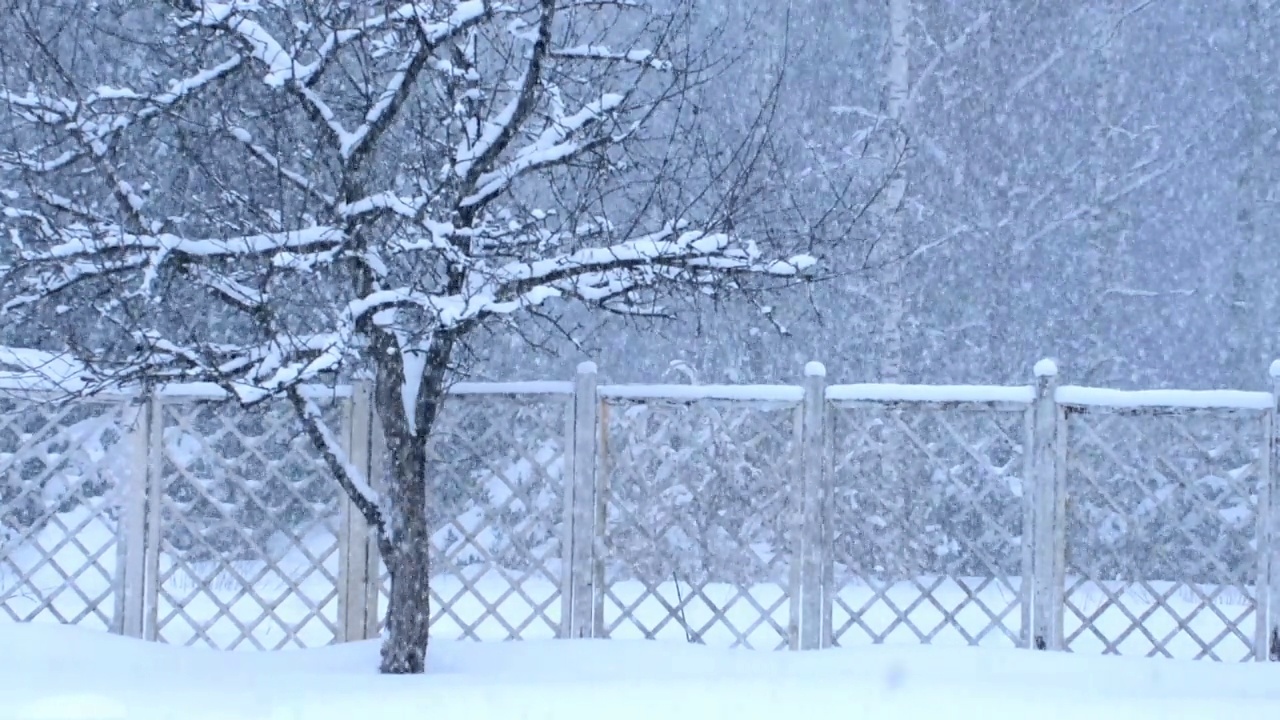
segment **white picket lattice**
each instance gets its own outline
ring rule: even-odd
[[[1067,528],[1065,608],[1066,612],[1065,642],[1068,649],[1172,657],[1205,657],[1220,660],[1251,659],[1260,630],[1256,588],[1258,463],[1265,413],[1253,411],[1132,415],[1081,408],[1067,412]]]
[[[1027,632],[1023,578],[1031,572],[1023,541],[1029,501],[1025,478],[1026,406],[985,404],[954,407],[913,406],[902,403],[866,403],[833,409],[830,420],[833,455],[827,508],[835,528],[830,548],[835,560],[828,565],[829,643],[916,641],[926,643],[1026,646]]]
[[[261,649],[326,645],[339,637],[337,618],[340,498],[337,488],[286,403],[271,403],[245,409],[216,402],[175,402],[167,398],[157,404],[160,459],[158,571],[155,634],[162,641],[233,649],[245,644]],[[343,425],[341,404],[328,403],[328,422],[335,428]]]
[[[1280,659],[1280,570],[1271,566],[1280,535],[1275,468],[1280,459],[1275,393],[1125,393],[1058,386],[1048,364],[1034,387],[826,386],[821,365],[807,366],[804,386],[597,386],[594,366],[585,364],[574,382],[459,385],[450,392],[431,441],[432,620],[435,637],[481,640],[559,637],[653,638],[731,646],[797,649],[868,643],[968,644],[1223,660]],[[387,586],[367,527],[342,495],[285,402],[269,402],[247,409],[209,395],[172,389],[59,404],[28,392],[0,396],[0,620],[82,623],[152,640],[229,649],[307,647],[374,636],[379,631]],[[356,463],[378,484],[388,470],[370,390],[309,388]]]
[[[798,631],[789,611],[793,591],[790,570],[798,559],[795,534],[799,509],[791,488],[775,479],[796,475],[798,403],[751,403],[704,400],[686,402],[609,400],[602,406],[600,466],[597,492],[596,619],[597,637],[675,638],[692,642],[770,648],[794,646]]]
[[[0,618],[18,621],[53,621],[120,630],[118,602],[123,601],[115,580],[123,551],[121,520],[128,469],[129,444],[125,440],[136,418],[127,404],[106,402],[57,404],[39,395],[0,396]]]

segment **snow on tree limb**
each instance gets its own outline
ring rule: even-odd
[[[214,28],[228,32],[239,38],[253,59],[267,69],[262,81],[270,87],[288,87],[307,104],[313,117],[323,121],[337,145],[340,156],[346,161],[358,156],[365,145],[388,127],[436,47],[491,15],[490,0],[464,0],[455,4],[452,12],[443,18],[433,17],[422,2],[410,2],[385,15],[375,16],[345,33],[331,33],[318,50],[316,60],[309,64],[299,63],[277,38],[250,14],[254,5],[190,0],[188,4],[193,13],[186,24]],[[363,121],[352,130],[348,130],[330,104],[313,87],[335,51],[360,37],[369,30],[407,21],[416,23],[418,38],[404,55],[404,59],[363,117]]]
[[[122,232],[117,228],[91,229],[83,225],[44,231],[57,243],[42,250],[23,249],[18,252],[17,266],[29,268],[36,272],[22,276],[23,293],[5,303],[4,310],[10,310],[58,293],[86,279],[146,268],[149,277],[153,276],[164,263],[175,260],[208,259],[268,255],[282,251],[312,251],[337,247],[347,238],[342,230],[330,227],[309,227],[301,230],[226,238],[184,238],[173,234],[139,235]],[[0,215],[20,217],[19,213],[6,208]],[[295,256],[289,255],[279,262],[286,262]],[[149,279],[144,279],[144,288],[149,287]]]
[[[387,535],[386,512],[381,495],[372,488],[365,473],[352,462],[345,446],[327,425],[321,410],[313,399],[305,396],[296,387],[289,390],[288,396],[307,434],[321,451],[323,459],[336,479],[370,527],[376,530],[381,551],[386,555],[390,549]]]
[[[580,45],[572,47],[558,48],[551,52],[554,57],[566,59],[623,62],[644,66],[659,71],[668,71],[672,69],[672,64],[668,61],[655,57],[652,51],[645,49],[638,49],[621,52],[615,51],[606,46],[600,45]]]
[[[3,312],[13,313],[78,296],[72,289],[97,283],[127,284],[128,290],[100,310],[134,344],[102,376],[216,383],[249,404],[369,361],[367,352],[381,343],[402,352],[399,323],[412,322],[418,334],[456,333],[488,318],[534,308],[555,297],[646,313],[633,294],[673,282],[702,287],[744,274],[794,278],[816,262],[809,256],[771,257],[748,239],[681,221],[659,225],[593,220],[562,218],[553,207],[518,220],[511,214],[520,183],[574,167],[587,152],[621,146],[667,95],[643,96],[641,78],[648,70],[679,74],[655,52],[627,42],[619,52],[599,42],[551,47],[556,14],[583,6],[561,0],[538,0],[519,9],[483,0],[444,3],[404,3],[362,16],[317,8],[323,30],[297,38],[281,5],[185,0],[180,28],[203,30],[182,37],[239,49],[242,54],[173,82],[167,95],[103,86],[77,100],[35,89],[0,93],[19,116],[52,132],[91,109],[103,108],[100,121],[78,125],[82,144],[114,143],[142,120],[163,119],[186,99],[247,66],[240,83],[281,89],[327,144],[317,154],[273,141],[271,125],[255,125],[251,111],[210,126],[209,134],[242,149],[248,163],[213,185],[222,189],[259,174],[289,192],[303,212],[269,216],[251,202],[234,222],[198,225],[165,216],[135,189],[133,166],[103,156],[96,168],[119,213],[104,212],[63,194],[55,183],[0,198],[1,220],[17,247],[4,281]],[[394,163],[399,151],[383,148],[403,113],[422,113],[423,100],[455,97],[456,126],[430,116],[422,148],[437,148],[443,166],[435,177],[401,169],[404,182],[392,185],[394,174],[362,169],[369,157]],[[146,307],[165,307],[174,287],[202,290],[249,332],[236,343],[151,321]],[[305,321],[273,299],[322,275],[337,281],[321,307],[304,307]],[[361,79],[342,74],[341,54],[376,43],[384,61]],[[519,50],[497,68],[477,62],[484,37]],[[604,70],[589,86],[571,78],[588,62]],[[17,145],[0,149],[0,157],[32,159],[36,156]],[[408,98],[424,86],[420,73],[438,83],[425,99]],[[32,162],[44,171],[65,168],[72,161]],[[341,95],[342,82],[360,84]],[[126,312],[121,304],[146,303]]]
[[[90,375],[88,368],[68,352],[56,353],[31,349],[0,346],[0,387],[14,389],[52,390],[69,394],[77,394],[84,390]]]
[[[551,34],[557,7],[556,0],[539,0],[539,19],[536,36],[512,98],[494,120],[485,123],[485,129],[473,146],[459,148],[455,155],[455,173],[464,179],[464,187],[476,187],[480,176],[505,151],[537,106],[537,92],[541,84],[544,71],[544,63],[551,44]]]
[[[151,95],[129,90],[100,88],[82,102],[63,98],[38,96],[29,92],[21,96],[0,87],[0,102],[18,110],[17,116],[33,124],[63,125],[81,135],[85,142],[82,148],[64,151],[55,158],[41,160],[37,154],[6,149],[0,150],[0,170],[7,167],[40,173],[50,173],[67,167],[89,154],[107,146],[111,139],[133,126],[152,119],[172,110],[212,84],[227,77],[241,65],[241,57],[234,56],[221,63],[182,79],[171,82],[167,91]],[[131,112],[107,110],[99,114],[95,109],[103,100],[135,99],[143,104],[141,108]]]
[[[345,233],[336,227],[313,226],[299,230],[224,238],[186,238],[172,234],[140,235],[113,231],[110,227],[98,231],[74,227],[60,233],[60,243],[42,251],[27,252],[20,255],[21,261],[35,263],[103,256],[118,251],[162,253],[167,256],[188,256],[194,258],[208,258],[263,255],[282,250],[305,250],[338,245],[346,239]]]
[[[610,140],[609,136],[577,140],[572,139],[574,135],[590,125],[601,121],[608,114],[619,107],[624,101],[624,96],[614,93],[607,93],[598,100],[588,104],[574,115],[555,117],[533,142],[519,149],[512,160],[494,171],[478,173],[474,179],[475,192],[461,199],[460,207],[471,207],[483,204],[500,194],[517,178],[527,173],[541,168],[564,163],[587,150]]]

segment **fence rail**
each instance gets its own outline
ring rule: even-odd
[[[1027,386],[827,385],[822,365],[809,363],[802,384],[749,386],[599,385],[595,366],[586,362],[573,382],[461,384],[453,390],[432,436],[433,630],[437,637],[484,639],[563,637],[663,638],[761,648],[807,649],[866,643],[952,643],[1225,660],[1280,660],[1280,574],[1273,570],[1280,510],[1274,507],[1277,393],[1116,390],[1058,386],[1053,363],[1041,362]],[[367,528],[334,483],[285,404],[242,408],[205,387],[167,389],[58,405],[34,392],[0,395],[0,620],[82,623],[149,640],[232,649],[305,647],[372,637],[379,631],[387,583]],[[352,457],[376,481],[384,475],[383,443],[367,386],[313,389]]]

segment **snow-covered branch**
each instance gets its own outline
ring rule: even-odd
[[[552,29],[557,5],[556,0],[539,0],[540,15],[535,38],[512,98],[494,119],[484,124],[484,129],[474,144],[464,145],[455,151],[454,173],[463,179],[463,187],[472,188],[477,187],[480,176],[495,162],[508,147],[537,107],[547,53],[550,49]]]
[[[22,263],[43,264],[56,261],[106,257],[117,251],[152,253],[166,258],[180,256],[195,258],[242,257],[270,254],[281,250],[306,251],[337,246],[347,239],[343,230],[334,227],[314,226],[299,230],[224,238],[186,238],[173,234],[139,235],[122,232],[115,228],[93,229],[81,226],[75,226],[59,231],[59,243],[44,250],[23,251],[19,256]]]
[[[551,51],[552,57],[564,59],[617,62],[633,64],[664,72],[672,70],[672,65],[669,61],[657,58],[651,50],[643,49],[637,49],[626,51],[615,51],[607,46],[599,45],[578,45],[578,46],[558,48]]]
[[[73,132],[81,142],[79,147],[65,150],[55,157],[43,158],[37,153],[10,148],[0,149],[0,168],[20,169],[38,173],[50,173],[67,167],[91,153],[97,156],[105,154],[114,138],[129,128],[172,111],[202,90],[232,74],[241,64],[240,56],[233,56],[223,62],[182,79],[171,82],[167,91],[150,94],[120,88],[99,87],[83,100],[78,100],[35,94],[29,91],[22,95],[0,88],[0,101],[16,111],[15,115],[31,123]],[[129,100],[141,106],[132,111],[114,110],[97,111],[98,106],[106,101]]]
[[[483,205],[506,190],[515,179],[536,169],[562,164],[592,148],[613,140],[608,134],[587,138],[576,137],[582,130],[600,122],[623,103],[625,96],[609,92],[571,116],[555,116],[534,141],[518,150],[512,160],[493,171],[479,173],[475,178],[475,191],[462,199],[462,208]]]
[[[310,63],[301,63],[271,31],[253,16],[259,9],[257,3],[213,2],[206,0],[187,0],[191,15],[185,24],[216,29],[236,36],[253,60],[266,69],[262,79],[267,86],[290,89],[304,103],[310,115],[327,129],[341,158],[346,162],[357,158],[390,126],[420,73],[437,47],[490,16],[493,11],[490,0],[463,0],[454,3],[451,12],[442,15],[431,12],[439,3],[408,2],[389,13],[373,16],[346,31],[329,33],[316,50],[316,58]],[[336,52],[346,45],[365,36],[369,31],[411,22],[417,38],[403,54],[401,61],[354,129],[348,130],[330,102],[316,89],[318,80]]]
[[[777,275],[795,275],[811,267],[816,262],[812,257],[800,255],[785,261],[765,261],[756,244],[742,241],[726,234],[689,230],[677,230],[676,225],[670,223],[666,228],[639,238],[609,246],[583,249],[568,254],[531,261],[510,263],[498,270],[492,280],[500,285],[514,284],[523,286],[533,283],[556,282],[579,275],[650,264],[726,271],[746,271]]]
[[[345,446],[329,427],[319,406],[296,387],[287,392],[305,431],[312,440],[314,446],[320,449],[323,460],[369,526],[375,530],[384,556],[389,556],[391,549],[384,544],[388,538],[386,524],[387,510],[384,506],[382,497],[372,487],[365,472],[352,461]]]

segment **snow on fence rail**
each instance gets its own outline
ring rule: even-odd
[[[1280,520],[1273,505],[1276,393],[1105,390],[1057,385],[1052,363],[1037,363],[1035,384],[1023,386],[826,385],[822,365],[809,363],[802,384],[750,386],[600,385],[589,362],[572,382],[466,383],[455,386],[433,436],[433,630],[439,638],[626,637],[793,649],[876,643],[978,644],[1156,656],[1280,660],[1280,574],[1272,569]],[[232,649],[319,645],[369,637],[379,631],[386,583],[367,530],[330,478],[284,403],[242,408],[215,388],[170,386],[148,395],[126,393],[59,405],[25,387],[0,396],[0,619],[84,623],[151,640]],[[309,389],[374,482],[384,473],[382,443],[367,386]]]

